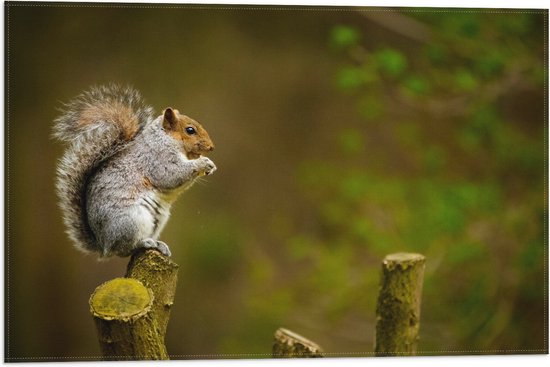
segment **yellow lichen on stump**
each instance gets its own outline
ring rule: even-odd
[[[136,279],[143,283],[149,289],[153,292],[154,296],[153,304],[151,309],[152,317],[156,320],[160,335],[165,335],[176,290],[178,270],[179,266],[167,257],[154,250],[142,250],[136,252],[132,257],[128,265],[126,277]]]
[[[164,336],[159,333],[159,328],[151,314],[154,297],[152,291],[144,286],[140,281],[130,278],[116,278],[97,287],[90,299],[90,309],[96,325],[100,347],[105,360],[150,360],[169,359],[164,343]]]
[[[421,300],[425,262],[425,258],[422,254],[408,253],[395,253],[385,257],[382,264],[382,273],[376,313],[376,329],[375,352],[376,356],[392,356],[415,355],[419,333]]]
[[[103,284],[96,288],[90,299],[91,313],[96,317],[106,320],[129,320],[137,318],[149,311],[153,303],[153,296],[149,290],[138,280],[127,278],[117,278]]]

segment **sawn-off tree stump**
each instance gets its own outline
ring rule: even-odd
[[[169,358],[164,342],[164,339],[176,288],[178,265],[155,250],[142,250],[135,253],[129,262],[125,278],[116,278],[97,287],[90,299],[90,309],[95,322],[101,351],[105,360],[165,360]]]
[[[317,344],[296,333],[284,328],[280,328],[275,332],[272,353],[273,358],[291,358],[295,357],[302,358],[314,358],[323,357],[323,349]]]
[[[382,264],[382,274],[376,312],[376,329],[375,356],[400,356],[415,355],[417,345],[420,321],[420,312],[425,260],[423,255],[411,253],[397,253],[386,256]]]

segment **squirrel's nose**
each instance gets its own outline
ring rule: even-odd
[[[214,149],[214,145],[210,145],[208,150],[211,151],[215,150]]]

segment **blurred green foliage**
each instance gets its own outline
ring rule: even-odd
[[[343,153],[356,152],[356,160],[349,162],[307,164],[301,173],[303,191],[308,193],[317,212],[318,233],[315,239],[322,245],[344,247],[345,253],[362,251],[379,258],[390,252],[401,250],[420,252],[428,256],[428,276],[426,280],[425,305],[431,309],[426,322],[434,322],[437,314],[450,315],[446,327],[460,337],[452,342],[461,348],[500,347],[498,340],[510,337],[503,335],[519,324],[514,332],[529,338],[531,327],[541,332],[543,318],[536,327],[522,321],[521,301],[538,293],[539,309],[543,301],[542,285],[546,222],[540,214],[545,210],[545,122],[520,117],[513,121],[508,116],[502,101],[511,94],[542,89],[546,67],[541,56],[541,34],[532,33],[537,26],[536,18],[528,14],[488,18],[482,14],[423,14],[410,16],[430,27],[431,35],[417,50],[383,45],[368,50],[359,41],[360,37],[342,38],[341,34],[358,34],[357,27],[335,26],[331,35],[332,42],[339,44],[348,60],[341,68],[354,73],[337,73],[338,86],[358,100],[358,110],[370,125],[347,128],[339,141]],[[375,130],[382,130],[393,134],[392,145],[378,157],[384,164],[372,165],[357,142]],[[346,261],[338,271],[350,270],[353,264]],[[394,162],[396,155],[407,161],[400,166]],[[518,348],[525,344],[521,337],[513,341]],[[394,105],[392,111],[382,111],[381,106]],[[533,283],[529,273],[536,273],[539,280]],[[356,292],[366,288],[364,284],[357,284]],[[432,298],[443,300],[439,305]]]
[[[31,361],[94,357],[99,351],[87,299],[98,284],[125,273],[127,258],[99,262],[72,249],[63,228],[52,177],[63,147],[49,139],[57,106],[91,85],[113,82],[133,84],[158,112],[170,104],[203,123],[217,146],[211,157],[220,170],[193,188],[174,204],[172,216],[160,239],[167,242],[180,269],[177,291],[166,340],[168,350],[183,359],[232,353],[242,357],[269,356],[274,331],[282,325],[318,342],[327,352],[348,355],[373,351],[375,308],[381,259],[393,251],[418,251],[427,256],[419,349],[428,352],[544,349],[544,270],[547,215],[545,200],[545,82],[547,77],[544,29],[547,11],[451,11],[379,9],[312,12],[304,8],[284,9],[235,7],[235,11],[205,6],[90,7],[38,6],[6,6],[8,34],[6,147],[7,309],[6,354]]]
[[[359,26],[338,25],[333,27],[329,39],[330,47],[340,59],[341,66],[334,72],[337,88],[354,100],[362,123],[337,123],[334,142],[340,151],[338,158],[304,161],[297,173],[298,188],[306,198],[309,218],[290,220],[306,224],[280,236],[295,273],[290,291],[295,306],[318,311],[302,324],[326,323],[337,330],[350,318],[372,318],[376,298],[379,261],[387,254],[398,251],[421,252],[428,258],[424,297],[423,336],[420,350],[465,350],[527,348],[538,335],[541,342],[543,332],[545,218],[545,145],[546,124],[543,120],[511,113],[506,104],[525,92],[538,98],[538,107],[542,106],[545,68],[542,52],[541,18],[528,14],[490,16],[486,14],[399,14],[429,31],[422,41],[413,45],[369,44]],[[527,317],[525,307],[538,315],[538,319]]]

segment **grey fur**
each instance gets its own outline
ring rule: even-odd
[[[99,252],[100,256],[129,256],[134,249],[142,247],[154,247],[169,257],[170,253],[167,245],[157,239],[169,217],[171,204],[178,194],[190,187],[198,176],[211,173],[217,168],[210,159],[203,157],[188,161],[183,152],[183,143],[170,137],[162,128],[162,116],[152,119],[153,109],[144,104],[138,92],[132,89],[113,85],[93,88],[66,105],[64,113],[55,120],[53,136],[70,144],[58,164],[56,185],[68,235],[78,249]],[[130,140],[123,140],[124,132],[119,124],[104,117],[89,125],[78,124],[88,107],[106,103],[116,103],[128,107],[134,114],[140,131]],[[149,177],[150,183],[144,183],[144,177]]]

